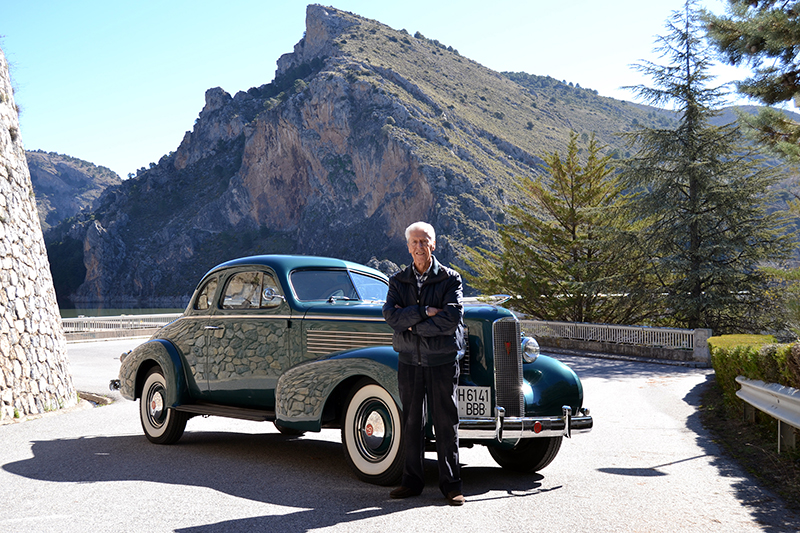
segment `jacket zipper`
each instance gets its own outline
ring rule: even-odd
[[[421,354],[420,341],[419,335],[415,335],[416,339],[417,361],[417,366],[422,366]],[[416,288],[417,300],[417,305],[419,308],[420,304],[421,288],[416,285],[416,279],[414,282]]]

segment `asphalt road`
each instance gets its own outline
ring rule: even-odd
[[[538,475],[513,475],[498,468],[484,447],[461,450],[462,474],[467,502],[463,507],[448,507],[436,488],[435,454],[429,454],[428,486],[421,496],[407,500],[389,500],[388,489],[359,482],[345,464],[337,431],[329,430],[299,438],[283,437],[269,424],[213,418],[192,418],[183,439],[174,446],[154,446],[144,438],[138,421],[137,404],[121,399],[108,406],[78,408],[0,427],[0,531],[220,532],[225,531],[429,531],[470,533],[476,531],[625,532],[767,532],[800,531],[800,516],[786,512],[781,501],[761,488],[738,467],[723,457],[701,426],[695,408],[708,370],[575,357],[562,357],[583,379],[586,401],[595,419],[595,430],[565,441],[556,460]],[[109,395],[107,382],[116,376],[119,354],[142,340],[71,344],[68,350],[77,389]]]

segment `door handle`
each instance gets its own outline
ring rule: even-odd
[[[224,328],[224,326],[205,326],[204,329],[207,330],[223,330]]]

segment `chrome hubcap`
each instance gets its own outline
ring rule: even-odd
[[[154,427],[157,427],[163,424],[166,416],[166,410],[164,407],[164,388],[159,384],[155,384],[150,390],[148,396],[148,401],[147,412],[149,420]]]
[[[393,436],[391,415],[386,405],[375,397],[363,403],[356,416],[356,442],[360,455],[370,462],[378,462],[384,459],[392,444]]]

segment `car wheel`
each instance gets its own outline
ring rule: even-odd
[[[402,433],[400,411],[392,396],[381,386],[369,380],[362,380],[354,388],[347,402],[341,429],[344,452],[347,462],[362,481],[380,485],[391,485],[399,482],[403,467],[403,455],[401,445]]]
[[[489,451],[496,462],[503,468],[523,473],[540,471],[552,462],[560,449],[563,437],[550,437],[548,438],[534,438],[521,440],[515,447],[508,449],[490,446]]]
[[[152,442],[158,444],[171,444],[179,440],[184,432],[188,417],[188,413],[179,412],[166,405],[166,398],[167,384],[160,368],[156,367],[149,371],[145,379],[140,400],[140,419],[146,437]]]

